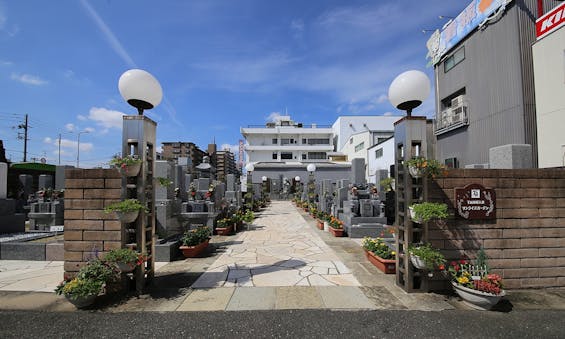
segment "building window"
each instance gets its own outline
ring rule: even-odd
[[[289,160],[293,159],[292,156],[292,152],[281,152],[281,159],[285,160]]]
[[[465,59],[465,51],[464,46],[456,51],[444,61],[444,72],[447,72],[454,67],[459,63]]]
[[[278,159],[278,155],[277,152],[273,152],[272,157],[273,160],[277,160]]]
[[[281,145],[285,145],[294,144],[295,142],[296,141],[292,138],[287,138],[289,139],[281,139]]]
[[[312,139],[307,139],[308,146],[309,145],[329,145],[330,143],[329,138],[310,138]]]
[[[381,147],[379,150],[378,148],[375,152],[375,158],[377,159],[382,157],[383,155],[383,150]]]
[[[272,140],[272,144],[278,144],[278,139],[277,138],[273,138]]]
[[[385,141],[389,139],[386,137],[378,137],[377,140],[377,144],[380,143],[384,142]]]
[[[326,153],[324,152],[309,152],[308,154],[308,158],[311,160],[315,160],[326,159]]]
[[[355,152],[357,152],[363,149],[364,147],[364,142],[361,142],[361,143],[355,146]]]
[[[353,144],[353,138],[350,138],[349,143],[352,144]]]
[[[302,140],[302,144],[307,144],[307,139],[303,138]]]

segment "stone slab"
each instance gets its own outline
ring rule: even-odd
[[[7,164],[3,162],[0,162],[0,199],[6,199],[7,197],[7,175],[8,171]]]
[[[370,301],[358,287],[340,286],[328,286],[326,287],[317,287],[318,291],[321,296],[325,306],[331,309],[376,309],[375,305]]]
[[[276,296],[275,309],[318,309],[323,308],[323,303],[320,295],[315,287],[306,286],[296,287],[277,287],[275,292]]]
[[[533,167],[532,156],[532,146],[528,144],[509,144],[495,147],[489,149],[489,167],[495,169],[518,169],[531,168]]]
[[[275,308],[276,296],[275,288],[271,287],[240,287],[236,288],[232,297],[226,308],[229,311],[252,310],[271,310]]]
[[[155,261],[160,262],[170,262],[181,255],[179,248],[180,242],[178,241],[170,241],[163,243],[157,243],[155,246]]]
[[[0,259],[5,260],[27,260],[44,261],[46,260],[45,253],[45,243],[3,243],[0,249]]]
[[[47,243],[45,247],[45,260],[50,261],[64,261],[64,244],[65,243],[62,242],[58,243]]]
[[[198,289],[191,292],[177,309],[176,311],[221,311],[225,310],[235,290],[234,286],[226,288]]]

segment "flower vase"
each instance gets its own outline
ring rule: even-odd
[[[452,285],[454,288],[456,293],[463,299],[465,303],[473,308],[480,310],[488,310],[498,303],[503,296],[505,296],[505,291],[503,290],[497,295],[480,291],[465,287],[453,281],[452,280]]]

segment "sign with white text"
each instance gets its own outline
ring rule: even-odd
[[[455,188],[455,202],[458,215],[469,220],[492,219],[496,219],[496,197],[494,189],[488,189],[479,184],[470,184],[462,188]]]
[[[565,3],[564,3],[554,8],[536,20],[536,34],[537,40],[545,36],[551,32],[559,28],[565,24]]]

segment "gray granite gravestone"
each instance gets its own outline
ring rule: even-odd
[[[20,174],[19,176],[19,180],[22,185],[24,196],[24,200],[28,200],[29,195],[33,193],[33,178],[31,175],[27,174]]]
[[[53,178],[51,175],[41,174],[38,178],[38,185],[39,189],[45,189],[52,188],[54,187],[53,182]]]
[[[351,160],[351,175],[350,179],[352,183],[359,184],[365,184],[366,182],[365,171],[365,160],[362,158],[356,158]]]
[[[524,169],[533,167],[532,158],[532,146],[528,144],[509,144],[491,148],[489,150],[489,168],[496,169]]]
[[[0,162],[0,199],[6,199],[7,197],[7,180],[8,168],[6,163]]]

